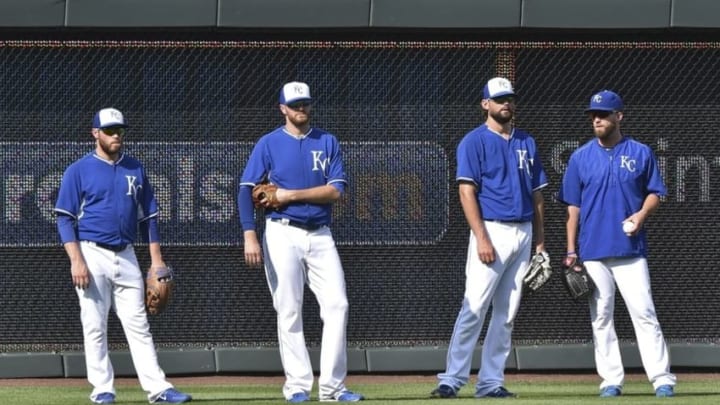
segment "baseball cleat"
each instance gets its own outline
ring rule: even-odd
[[[489,392],[485,394],[481,395],[476,394],[475,397],[478,398],[514,398],[518,396],[516,394],[509,391],[504,387],[500,386]]]
[[[457,398],[457,390],[453,387],[449,385],[444,384],[440,384],[436,389],[431,392],[431,397],[448,399],[449,398]]]
[[[93,403],[100,404],[111,404],[115,402],[115,394],[108,392],[98,394],[92,401]]]
[[[306,402],[310,401],[310,398],[307,393],[303,392],[297,392],[291,395],[291,397],[287,399],[287,402],[292,403],[299,403]]]
[[[358,402],[364,400],[364,396],[360,394],[347,390],[345,390],[334,395],[333,397],[321,398],[320,399],[321,402]]]
[[[613,385],[602,388],[600,392],[600,397],[616,397],[621,396],[622,392],[621,391],[621,387],[616,385]]]
[[[674,391],[674,387],[671,385],[661,385],[655,390],[656,397],[672,397],[675,395]]]
[[[153,402],[154,403],[181,403],[190,402],[193,398],[189,395],[181,392],[173,388],[169,388],[157,396]]]

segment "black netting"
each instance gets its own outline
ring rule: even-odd
[[[714,217],[719,207],[720,142],[716,141],[720,87],[716,72],[720,43],[683,43],[269,42],[51,42],[12,41],[0,43],[1,203],[0,283],[0,351],[78,349],[82,344],[77,300],[70,284],[68,259],[59,244],[51,212],[63,167],[93,148],[88,128],[94,111],[111,105],[123,111],[132,125],[126,148],[144,161],[152,176],[163,211],[162,225],[166,259],[178,269],[179,290],[169,312],[151,320],[155,340],[160,346],[275,345],[275,318],[263,272],[244,266],[235,199],[237,179],[255,139],[283,122],[276,106],[279,87],[288,80],[308,81],[316,99],[314,124],[336,134],[343,144],[351,187],[347,198],[336,208],[334,230],[345,268],[351,309],[348,335],[351,346],[447,344],[462,297],[467,230],[454,183],[455,149],[459,138],[482,121],[478,106],[484,81],[497,74],[512,78],[520,95],[516,124],[537,136],[551,184],[546,194],[548,248],[556,263],[564,251],[564,209],[552,201],[570,152],[592,135],[583,111],[591,94],[606,87],[618,91],[626,101],[624,131],[651,145],[658,155],[670,194],[650,224],[651,268],[656,306],[666,337],[672,341],[717,342],[719,237]],[[540,294],[524,299],[513,336],[518,343],[565,343],[591,340],[587,307],[571,302],[557,277]],[[318,345],[321,325],[314,298],[308,290],[305,320],[308,343]],[[623,302],[618,299],[616,325],[622,340],[635,339]],[[114,347],[125,344],[119,324],[113,317],[109,330]],[[136,249],[143,264],[147,264],[146,248]]]

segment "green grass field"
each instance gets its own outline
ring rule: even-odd
[[[512,381],[507,386],[520,397],[513,399],[474,399],[470,387],[462,390],[460,399],[442,400],[429,398],[428,394],[435,386],[431,383],[391,383],[353,384],[352,388],[365,395],[367,404],[407,405],[416,404],[431,404],[442,402],[452,405],[473,404],[501,401],[529,405],[579,404],[592,403],[619,404],[687,404],[698,405],[720,404],[720,388],[716,379],[694,379],[689,381],[680,381],[675,398],[655,398],[649,383],[645,381],[631,381],[626,384],[622,397],[607,399],[597,397],[597,384],[593,382]],[[279,384],[240,384],[236,385],[192,384],[178,384],[178,388],[194,395],[193,403],[262,405],[286,403],[281,397]],[[7,405],[58,405],[91,404],[87,397],[89,386],[64,386],[61,378],[56,386],[13,386],[7,382],[0,389],[0,404]],[[136,382],[117,387],[117,404],[147,404],[147,399]],[[315,392],[312,401],[317,403]]]

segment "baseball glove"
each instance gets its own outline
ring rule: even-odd
[[[255,186],[252,191],[252,196],[253,202],[256,208],[262,208],[271,209],[278,208],[280,205],[277,199],[277,191],[278,187],[271,183],[262,183]]]
[[[147,271],[146,284],[146,307],[148,312],[152,315],[160,314],[167,306],[171,299],[174,287],[174,275],[171,267],[152,267]]]
[[[578,301],[589,297],[595,289],[594,283],[583,263],[576,257],[570,256],[566,256],[563,262],[563,281],[571,297]]]
[[[533,256],[529,265],[525,276],[523,279],[523,289],[524,293],[529,294],[536,292],[544,285],[545,285],[552,275],[554,273],[550,263],[549,255],[544,251],[537,253]]]

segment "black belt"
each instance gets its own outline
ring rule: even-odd
[[[496,222],[503,223],[521,223],[530,222],[527,220],[518,220],[514,219],[510,220],[498,219],[491,219],[485,218],[486,221]]]
[[[295,227],[308,231],[314,231],[320,229],[326,225],[305,223],[284,218],[271,218],[271,221],[276,222]]]
[[[101,248],[115,252],[119,252],[123,251],[127,248],[128,244],[112,245],[94,242],[96,246]]]

